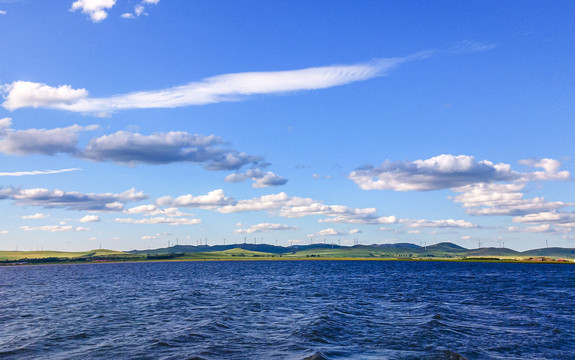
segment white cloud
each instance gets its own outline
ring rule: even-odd
[[[63,128],[15,130],[11,128],[12,118],[2,118],[0,122],[0,152],[10,155],[28,155],[33,154],[54,155],[60,153],[65,153],[76,157],[99,162],[111,161],[117,163],[130,165],[143,164],[167,164],[177,162],[189,162],[202,165],[205,169],[213,171],[222,170],[236,170],[250,163],[252,167],[267,165],[260,156],[255,156],[227,148],[224,141],[215,135],[204,136],[180,131],[143,135],[135,132],[121,131],[91,139],[83,150],[78,145],[79,132],[97,130],[99,125],[80,126],[76,125]],[[254,187],[263,187],[285,184],[286,180],[270,172],[265,173],[257,169],[251,169],[245,173],[255,180]],[[29,172],[5,173],[0,173],[0,176],[13,176],[51,174],[75,170],[77,169],[66,169]]]
[[[541,224],[541,225],[523,228],[512,226],[511,226],[506,229],[510,232],[516,232],[535,233],[546,233],[555,232],[555,231],[551,226],[550,224]]]
[[[264,223],[253,225],[248,228],[242,229],[236,229],[233,233],[244,234],[248,234],[265,232],[274,231],[294,231],[299,229],[292,226],[280,224]]]
[[[155,5],[159,3],[159,0],[144,0],[139,4],[135,5],[133,13],[125,13],[121,15],[124,19],[125,18],[133,19],[142,15],[148,15],[145,10],[146,10],[146,5]]]
[[[364,233],[359,229],[353,229],[349,231],[347,231],[337,230],[332,228],[328,228],[313,234],[308,234],[307,237],[313,238],[313,237],[334,236],[342,236],[358,234]]]
[[[446,219],[444,220],[427,220],[423,219],[415,220],[405,219],[401,219],[400,223],[406,224],[409,228],[478,228],[478,226],[470,222],[463,220]]]
[[[339,65],[273,72],[251,72],[220,75],[184,85],[155,91],[136,92],[112,96],[107,98],[88,98],[86,89],[73,89],[69,84],[55,88],[44,84],[21,81],[17,81],[3,87],[6,99],[3,106],[10,111],[25,107],[41,107],[93,114],[111,113],[123,110],[157,108],[172,108],[186,106],[193,106],[241,100],[248,96],[274,94],[330,88],[385,75],[387,71],[402,63],[424,57],[424,55],[418,54],[403,58],[378,59],[365,63],[350,65]]]
[[[350,214],[341,214],[325,219],[318,220],[321,223],[339,223],[362,224],[393,224],[399,222],[396,216],[379,217],[372,214],[366,213],[361,213],[360,209],[352,209]],[[352,213],[355,212],[355,214]]]
[[[217,146],[225,143],[218,137],[213,135],[205,136],[179,131],[173,131],[165,133],[155,133],[151,135],[144,135],[137,133],[125,131],[118,132],[91,140],[79,156],[94,161],[111,161],[124,164],[137,164],[141,163],[152,164],[167,164],[177,162],[189,162],[201,164],[208,170],[234,170],[248,164],[256,164],[264,159],[258,156],[252,156],[232,149],[228,149]]]
[[[275,186],[280,186],[286,184],[288,180],[270,171],[264,172],[258,169],[250,169],[242,173],[236,173],[226,176],[225,181],[230,182],[242,182],[248,179],[252,179],[254,182],[251,187],[257,188],[261,188]]]
[[[528,159],[520,160],[519,162],[524,165],[540,168],[544,169],[544,171],[538,171],[531,173],[524,174],[525,180],[539,180],[543,181],[554,180],[568,180],[571,174],[567,171],[558,171],[562,164],[558,161],[554,159],[545,158],[543,159]]]
[[[200,219],[175,218],[169,217],[153,217],[151,218],[140,219],[124,218],[117,218],[113,221],[121,223],[140,224],[165,224],[174,226],[179,225],[196,225],[201,223]]]
[[[16,176],[16,177],[20,176],[37,175],[56,174],[74,171],[78,171],[82,169],[79,168],[69,168],[71,169],[51,170],[31,171],[9,172],[0,172],[0,177],[3,176]]]
[[[169,208],[160,208],[155,205],[149,204],[147,205],[143,205],[124,210],[124,213],[131,214],[141,214],[145,216],[156,216],[158,215],[172,217],[177,217],[194,216],[194,214],[181,212],[178,208],[173,207]]]
[[[1,10],[0,11],[0,15],[6,15],[7,13],[7,11]]]
[[[69,85],[64,85],[57,87],[52,87],[45,84],[25,81],[16,81],[12,83],[5,85],[0,88],[3,93],[7,94],[3,103],[3,107],[10,111],[25,107],[46,107],[50,108],[73,104],[82,99],[88,97],[88,92],[84,89],[74,89]]]
[[[332,228],[328,228],[320,231],[314,234],[308,234],[307,237],[315,237],[330,236],[347,235],[343,232],[338,230],[336,230]]]
[[[35,154],[54,155],[58,153],[64,153],[73,154],[78,151],[77,146],[80,131],[92,131],[98,128],[98,125],[90,125],[86,126],[74,125],[63,128],[15,130],[10,127],[13,119],[5,118],[0,121],[0,152],[10,155],[26,155]]]
[[[367,166],[356,170],[350,173],[349,178],[355,182],[361,189],[366,190],[422,191],[435,190],[458,187],[476,183],[488,183],[498,181],[516,180],[520,175],[511,170],[509,164],[495,164],[487,160],[477,161],[472,156],[443,154],[426,160],[395,162],[385,161],[380,167]]]
[[[568,224],[575,223],[575,213],[549,212],[542,212],[538,213],[530,214],[514,217],[512,221],[518,223],[545,223],[564,224]]]
[[[136,192],[134,188],[118,194],[108,193],[93,193],[67,192],[60,190],[50,190],[41,188],[23,189],[7,188],[0,190],[0,199],[11,199],[15,201],[16,205],[23,206],[40,206],[46,208],[62,208],[70,210],[109,211],[121,211],[125,203],[139,201],[143,200],[149,197],[141,192]]]
[[[90,229],[82,227],[79,227],[75,228],[72,226],[49,225],[48,225],[46,226],[35,227],[23,226],[19,227],[19,229],[26,231],[38,231],[59,232],[80,231],[89,231]]]
[[[206,209],[213,209],[222,206],[226,206],[234,202],[233,198],[226,197],[224,192],[221,188],[210,192],[206,195],[194,196],[190,194],[180,196],[174,199],[170,197],[162,197],[157,200],[157,205],[166,205],[174,207],[196,207]]]
[[[97,222],[101,221],[100,217],[95,215],[87,215],[83,217],[78,221],[82,223]]]
[[[107,10],[111,9],[115,4],[117,0],[76,0],[72,5],[69,11],[74,11],[81,10],[82,13],[89,15],[91,20],[96,23],[106,19],[108,15]]]
[[[238,201],[230,197],[226,197],[222,188],[211,192],[206,195],[194,196],[190,194],[174,198],[168,196],[160,198],[156,201],[157,205],[177,207],[196,207],[213,210],[223,213],[266,211],[271,215],[292,218],[297,218],[315,215],[321,215],[328,218],[320,219],[319,222],[367,224],[386,224],[398,222],[396,216],[379,217],[374,214],[378,209],[372,208],[355,208],[339,205],[326,205],[310,198],[292,197],[283,192]]]
[[[25,216],[22,217],[22,219],[41,219],[48,218],[50,215],[40,213],[36,213],[36,214]]]
[[[520,190],[524,189],[525,183],[513,183],[511,184],[477,184],[461,187],[453,190],[462,193],[452,199],[456,202],[461,203],[468,214],[473,215],[521,215],[531,213],[535,213],[555,210],[570,205],[562,202],[548,202],[542,197],[538,197],[530,199],[524,199]]]
[[[167,234],[157,233],[154,235],[145,235],[140,238],[143,240],[155,240],[160,239],[165,236],[169,235],[171,234]]]
[[[407,231],[407,234],[421,234],[421,231],[419,230],[411,230]]]

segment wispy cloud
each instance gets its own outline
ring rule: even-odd
[[[59,232],[80,231],[89,231],[90,229],[83,227],[78,227],[74,228],[73,226],[48,225],[46,226],[34,227],[26,226],[22,226],[18,228],[25,231],[38,231]]]
[[[138,4],[134,6],[134,10],[132,13],[128,12],[129,13],[124,13],[120,16],[123,18],[130,19],[134,19],[143,15],[149,15],[146,11],[147,6],[151,5],[155,5],[159,3],[159,0],[143,0]]]
[[[470,222],[463,220],[446,219],[438,220],[431,220],[421,219],[417,220],[403,219],[399,222],[404,224],[411,228],[438,228],[442,229],[463,228],[469,229],[470,228],[478,228],[479,226]]]
[[[31,171],[9,172],[0,172],[0,176],[12,176],[19,177],[17,176],[39,175],[56,174],[82,170],[79,168],[69,168],[71,169],[51,170]]]
[[[253,225],[248,228],[244,228],[236,229],[233,233],[242,234],[247,234],[267,232],[274,231],[294,231],[299,229],[293,226],[281,224],[265,223],[261,223],[259,224]]]
[[[339,86],[380,76],[386,75],[388,71],[401,64],[428,56],[424,52],[407,57],[377,59],[364,63],[349,65],[337,65],[284,71],[233,73],[207,78],[200,81],[161,90],[136,92],[101,98],[90,98],[86,89],[75,89],[68,85],[54,87],[44,84],[25,81],[16,81],[2,87],[5,99],[2,106],[10,111],[26,107],[40,107],[94,114],[107,114],[129,109],[171,108],[202,105],[233,101],[239,101],[251,96],[323,89]]]
[[[48,218],[49,216],[50,215],[39,213],[38,213],[31,215],[23,216],[22,219],[29,220],[31,219],[34,220]]]
[[[328,228],[319,231],[315,233],[309,234],[306,236],[309,238],[319,237],[332,236],[344,236],[358,234],[362,233],[362,231],[358,229],[354,229],[349,231],[338,230],[333,228]]]
[[[201,223],[200,219],[177,218],[169,217],[153,217],[151,218],[140,219],[126,218],[117,218],[113,221],[121,223],[138,224],[146,224],[150,225],[163,224],[174,226],[181,225],[196,225]]]

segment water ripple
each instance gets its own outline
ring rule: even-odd
[[[312,359],[570,359],[575,357],[575,330],[573,326],[575,302],[575,267],[551,265],[330,261],[313,262],[284,261],[280,262],[206,262],[33,266],[0,268],[0,330],[0,359],[106,359],[113,358],[162,359]]]

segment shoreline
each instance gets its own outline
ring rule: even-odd
[[[475,259],[471,258],[467,259],[463,258],[454,259],[448,258],[354,258],[337,257],[329,258],[307,257],[290,258],[284,257],[277,257],[273,258],[236,258],[176,259],[153,259],[131,260],[75,261],[50,261],[44,262],[40,261],[31,263],[24,261],[13,261],[0,263],[0,267],[29,266],[71,265],[108,264],[131,263],[160,263],[183,262],[262,262],[289,261],[297,262],[304,261],[326,261],[347,262],[352,261],[373,262],[382,261],[405,262],[442,262],[465,263],[489,263],[522,264],[546,264],[569,265],[575,265],[575,261],[559,260],[548,259],[544,260],[512,259]]]

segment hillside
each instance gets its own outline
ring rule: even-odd
[[[43,262],[138,261],[161,260],[209,260],[268,259],[273,258],[280,259],[308,259],[312,258],[335,259],[440,259],[480,259],[525,260],[545,258],[551,260],[558,259],[575,259],[575,249],[559,248],[548,248],[538,249],[521,252],[506,248],[491,248],[468,249],[452,243],[445,242],[422,247],[414,244],[405,243],[344,246],[323,243],[285,247],[266,244],[235,244],[207,246],[177,245],[172,247],[124,252],[102,249],[80,252],[32,251],[0,251],[0,262],[11,262],[16,261],[32,263]]]

